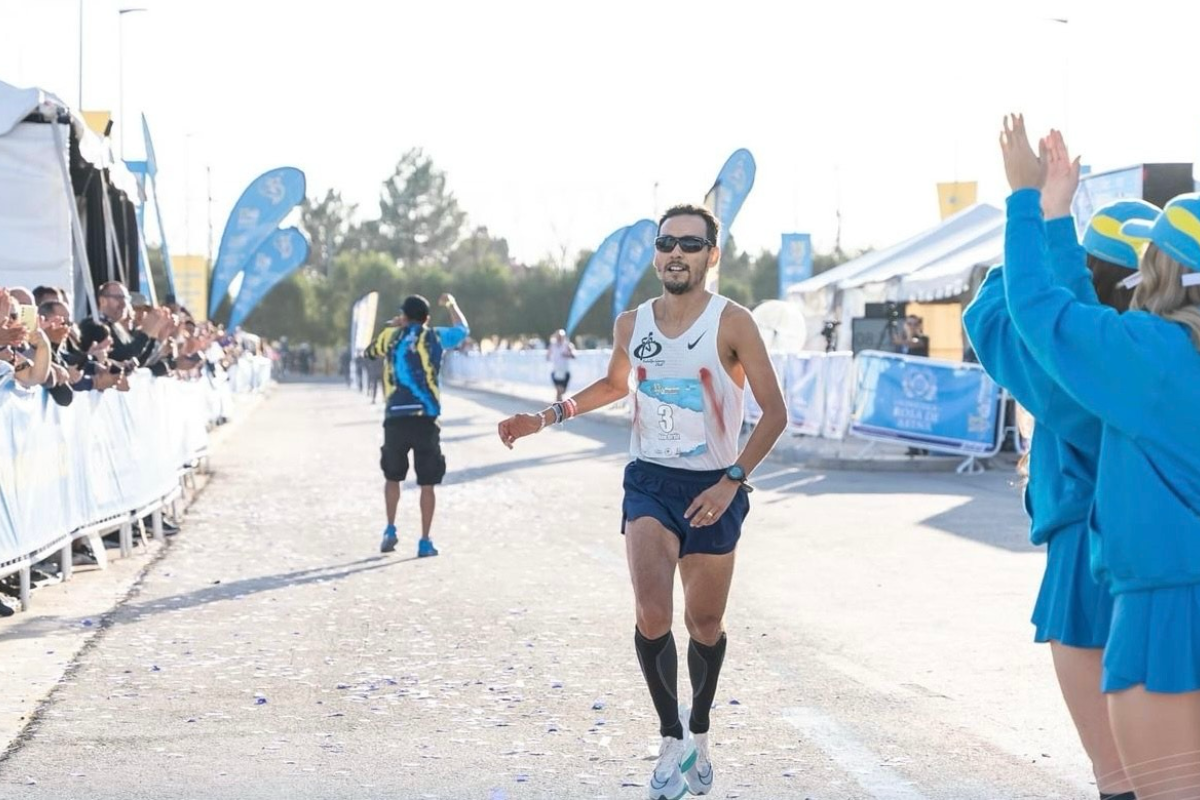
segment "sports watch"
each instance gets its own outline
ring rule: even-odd
[[[726,469],[724,476],[733,481],[741,484],[747,492],[753,491],[753,487],[749,485],[745,471],[741,466],[734,464]]]

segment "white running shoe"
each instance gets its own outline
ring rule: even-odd
[[[664,737],[660,746],[659,755],[648,785],[647,797],[651,800],[680,800],[688,791],[688,786],[682,773],[693,766],[695,759],[695,751],[691,748],[689,739],[678,739],[671,737]]]
[[[713,783],[713,770],[709,755],[709,748],[708,733],[691,735],[694,745],[692,765],[683,771],[688,790],[694,795],[705,795],[711,791]]]

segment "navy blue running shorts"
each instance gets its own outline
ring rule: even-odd
[[[729,506],[714,524],[695,528],[683,516],[695,498],[706,489],[716,484],[724,474],[724,470],[700,471],[667,467],[635,459],[627,465],[624,478],[622,534],[628,521],[651,516],[679,538],[679,557],[695,553],[722,555],[734,551],[740,536],[743,522],[749,510],[748,492],[743,488],[739,488]]]

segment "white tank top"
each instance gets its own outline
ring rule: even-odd
[[[674,340],[664,337],[654,320],[653,299],[639,306],[629,347],[634,414],[630,451],[634,458],[670,467],[693,470],[718,470],[734,464],[739,453],[739,440],[743,419],[744,391],[730,376],[721,362],[717,345],[720,320],[728,299],[714,294],[704,311],[688,330]]]

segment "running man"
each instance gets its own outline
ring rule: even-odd
[[[703,206],[682,205],[669,208],[660,220],[654,264],[664,290],[661,296],[619,316],[614,327],[614,347],[606,377],[539,413],[515,415],[499,423],[499,436],[506,446],[547,426],[619,401],[634,388],[634,415],[630,455],[624,478],[623,530],[636,607],[635,649],[660,722],[661,747],[649,784],[649,800],[677,800],[687,792],[707,795],[714,783],[709,751],[709,713],[727,646],[723,619],[734,566],[735,550],[749,506],[747,478],[771,450],[786,425],[786,404],[759,331],[748,310],[705,289],[707,271],[719,263],[718,220]],[[686,623],[690,637],[687,660],[692,690],[689,738],[680,718],[677,694],[677,652],[672,630],[674,580],[677,564],[684,589]],[[764,414],[743,449],[738,449],[743,417],[744,385],[748,382]]]
[[[395,523],[401,485],[408,473],[410,450],[420,492],[422,534],[418,546],[418,558],[439,555],[429,537],[436,503],[435,488],[444,479],[446,464],[440,445],[440,398],[439,375],[444,350],[458,347],[469,336],[469,326],[451,294],[443,294],[438,302],[450,312],[452,327],[429,327],[429,303],[424,297],[413,295],[404,300],[398,316],[394,318],[364,354],[371,359],[383,359],[383,376],[385,403],[384,444],[381,450],[381,468],[385,477],[385,501],[387,522],[380,548],[381,552],[393,552],[398,542]]]
[[[547,358],[552,364],[552,379],[556,392],[556,401],[561,402],[569,384],[570,378],[570,360],[576,358],[575,350],[567,336],[564,329],[559,329],[553,336],[547,348]]]

